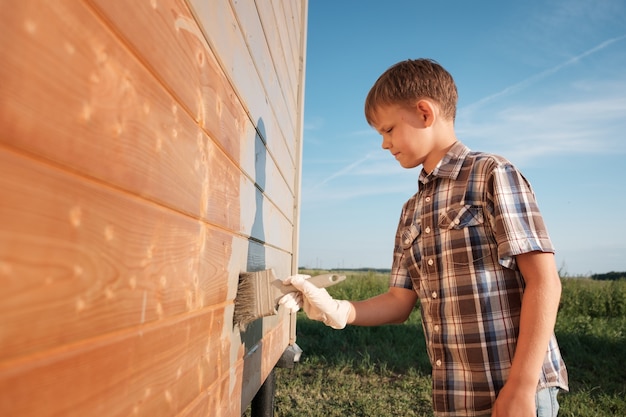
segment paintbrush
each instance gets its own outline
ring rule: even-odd
[[[271,315],[277,314],[277,305],[281,297],[289,293],[298,291],[293,285],[284,285],[281,280],[277,278],[273,269],[269,269],[261,271],[241,273],[239,277],[239,283],[235,300],[233,323],[239,326],[241,330],[245,330],[247,324],[259,318]],[[311,277],[307,280],[320,288],[325,288],[345,280],[346,276],[328,273]]]

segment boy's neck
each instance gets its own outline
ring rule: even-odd
[[[423,168],[429,175],[457,141],[453,124],[447,124],[438,128],[436,144],[431,153],[430,157],[423,163]]]

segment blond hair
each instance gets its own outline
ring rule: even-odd
[[[379,77],[370,90],[365,101],[365,115],[367,122],[371,125],[376,110],[378,106],[398,104],[413,107],[418,100],[426,98],[433,100],[437,103],[444,118],[454,121],[456,114],[456,107],[458,96],[456,86],[450,73],[434,60],[428,59],[418,59],[399,62],[389,68]]]

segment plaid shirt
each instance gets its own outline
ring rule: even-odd
[[[517,341],[524,281],[516,265],[515,256],[532,251],[554,252],[530,185],[511,163],[498,156],[471,151],[458,141],[430,174],[422,170],[419,180],[419,191],[405,203],[396,235],[394,257],[390,285],[416,290],[419,296],[422,319],[432,370],[434,411],[437,416],[472,416],[487,413],[508,376]],[[537,387],[557,386],[567,390],[567,374],[554,334],[550,341]]]

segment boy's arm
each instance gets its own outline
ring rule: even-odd
[[[391,287],[387,292],[363,301],[334,300],[325,289],[317,287],[305,279],[305,275],[295,275],[284,280],[283,284],[291,284],[299,290],[299,294],[291,293],[282,297],[279,303],[294,311],[303,306],[308,317],[312,319],[322,321],[329,326],[338,329],[344,328],[346,324],[365,326],[371,326],[404,322],[409,316],[417,300],[417,295],[413,290],[401,288]]]
[[[546,354],[549,342],[554,330],[561,292],[561,284],[553,253],[531,252],[516,256],[516,261],[526,284],[522,301],[519,335],[514,357],[509,376],[494,405],[493,417],[502,416],[536,416],[535,395],[542,365]]]
[[[390,287],[387,292],[363,301],[353,301],[352,304],[354,308],[348,320],[348,324],[363,326],[373,326],[385,324],[392,324],[401,323],[407,320],[413,309],[417,300],[417,295],[414,290],[396,287]]]

